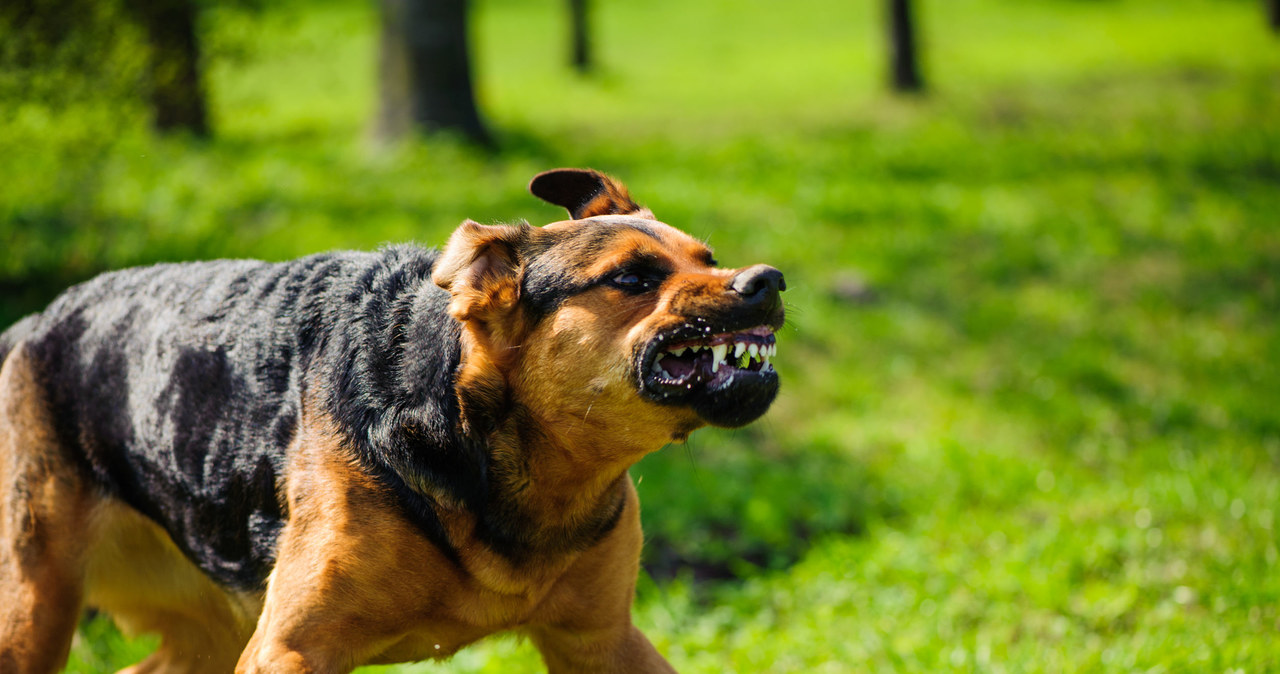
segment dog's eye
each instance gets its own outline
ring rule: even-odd
[[[617,274],[610,279],[611,284],[621,289],[631,291],[644,291],[653,288],[656,284],[656,279],[633,271],[625,271]]]
[[[643,284],[644,280],[637,274],[633,272],[624,272],[613,277],[612,281],[614,284],[624,288],[637,287]]]

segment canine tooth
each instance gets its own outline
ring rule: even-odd
[[[711,347],[713,358],[713,373],[717,371],[719,367],[724,361],[728,348],[727,344],[722,343]]]
[[[746,349],[746,345],[740,341],[735,344],[734,352],[733,357],[736,361]]]
[[[749,347],[749,353],[752,359],[759,359],[760,351],[760,347],[756,344],[752,343]]]

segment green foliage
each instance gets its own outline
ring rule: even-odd
[[[334,247],[367,247],[407,239],[439,244],[460,220],[548,222],[563,216],[522,192],[528,177],[551,166],[593,166],[619,175],[663,219],[707,238],[727,265],[770,261],[788,274],[789,327],[779,336],[784,392],[766,420],[740,432],[702,431],[636,466],[649,540],[635,618],[682,671],[1267,671],[1280,665],[1277,508],[1280,503],[1280,229],[1280,50],[1255,3],[1194,0],[1179,3],[958,0],[921,5],[931,96],[901,101],[883,95],[874,2],[605,3],[597,10],[600,75],[583,80],[564,67],[561,7],[496,0],[476,5],[479,94],[504,150],[491,156],[439,137],[380,153],[365,143],[373,108],[375,15],[368,3],[264,4],[259,14],[211,6],[206,14],[217,138],[207,142],[151,136],[142,111],[121,97],[68,105],[1,96],[0,155],[0,324],[39,306],[66,284],[107,268],[161,260],[229,256],[285,258]],[[465,651],[447,665],[403,665],[386,671],[540,671],[531,646],[502,637]],[[134,661],[147,645],[122,641],[101,618],[81,631],[71,670],[96,671]]]
[[[114,671],[144,658],[156,649],[159,644],[159,638],[148,634],[133,640],[124,640],[109,618],[101,615],[85,616],[74,639],[71,654],[65,671],[72,672],[98,673]]]

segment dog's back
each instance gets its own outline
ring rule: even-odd
[[[403,479],[430,479],[436,470],[457,468],[458,454],[446,440],[458,418],[451,383],[458,361],[458,329],[447,321],[448,294],[430,281],[436,251],[399,245],[373,253],[343,252],[278,263],[238,260],[159,265],[108,273],[67,290],[44,311],[24,318],[0,335],[0,497],[0,604],[0,671],[53,671],[61,666],[80,605],[102,607],[129,633],[162,632],[166,642],[144,665],[163,671],[195,659],[206,671],[229,671],[253,629],[286,518],[286,458],[299,428],[305,399],[324,406],[349,432],[351,468],[376,475],[403,494],[407,517],[416,522],[426,512]],[[422,415],[411,444],[383,443],[400,449],[394,457],[377,456],[359,441],[399,427],[402,406]],[[401,348],[411,334],[413,349]]]
[[[68,290],[43,312],[24,319],[0,336],[0,354],[6,356],[20,341],[38,368],[60,441],[76,464],[100,488],[161,525],[185,553],[216,581],[232,587],[259,587],[269,571],[276,535],[284,519],[279,491],[285,451],[297,426],[305,374],[327,339],[365,310],[377,278],[409,266],[409,276],[426,279],[434,256],[428,251],[403,248],[380,252],[319,255],[278,264],[241,260],[159,265],[108,273]]]

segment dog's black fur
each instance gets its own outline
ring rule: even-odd
[[[459,325],[445,313],[450,295],[430,281],[437,252],[403,245],[374,253],[322,254],[288,262],[224,261],[164,265],[113,272],[67,290],[44,312],[24,319],[0,336],[0,361],[20,338],[42,366],[62,442],[97,485],[160,524],[191,559],[215,580],[231,588],[261,588],[272,565],[277,536],[287,516],[280,488],[286,452],[297,426],[305,388],[318,381],[328,388],[320,397],[344,430],[360,466],[394,489],[408,514],[447,555],[452,551],[432,508],[431,498],[446,498],[477,508],[487,499],[485,454],[455,431],[460,417],[452,382],[459,362]],[[500,549],[515,549],[516,542],[498,540],[504,527],[494,526],[491,534]]]

